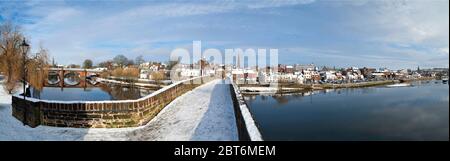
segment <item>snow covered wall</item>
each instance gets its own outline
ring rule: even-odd
[[[262,135],[261,134],[254,119],[249,110],[236,84],[232,81],[229,82],[231,82],[230,86],[231,94],[232,95],[235,108],[236,117],[239,135],[239,139],[242,140],[259,141],[263,141]]]
[[[40,125],[63,127],[88,127],[107,128],[134,127],[144,125],[154,117],[168,104],[176,98],[193,89],[216,78],[208,76],[203,76],[174,83],[159,90],[145,97],[135,100],[103,101],[63,101],[41,100],[27,97],[26,101],[22,97],[24,96],[14,95],[12,98],[12,112],[14,117],[26,124],[32,127]]]

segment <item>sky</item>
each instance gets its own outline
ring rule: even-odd
[[[158,0],[154,1],[146,0],[126,1],[122,0],[84,1],[77,0],[67,1],[54,0],[34,1],[18,1],[0,0],[0,22],[10,21],[20,26],[23,32],[31,43],[34,53],[41,46],[46,48],[59,64],[80,64],[86,59],[91,59],[96,63],[113,58],[115,55],[122,54],[133,59],[142,54],[147,61],[168,61],[171,51],[177,48],[184,48],[192,50],[192,41],[201,41],[203,50],[210,48],[216,48],[220,50],[237,48],[270,49],[278,49],[279,62],[285,64],[306,64],[313,63],[319,66],[355,67],[386,67],[395,69],[412,68],[449,67],[449,0],[443,0],[242,0],[238,1],[228,0],[217,1],[209,0],[184,1]]]

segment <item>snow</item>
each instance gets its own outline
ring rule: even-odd
[[[12,116],[11,103],[11,95],[8,94],[0,87],[0,140],[65,140],[69,141],[86,140],[179,140],[238,140],[237,128],[231,98],[228,85],[222,84],[221,80],[216,80],[201,86],[179,97],[167,106],[153,119],[146,126],[127,128],[66,128],[43,126],[32,128],[23,125],[22,123]]]
[[[242,115],[245,121],[246,127],[250,137],[251,142],[252,141],[263,141],[262,136],[250,112],[247,106],[245,105],[241,105],[240,107]]]
[[[215,80],[204,85],[178,98],[161,111],[147,126],[131,133],[130,138],[132,140],[175,140],[179,141],[198,140],[206,141],[211,140],[222,141],[229,140],[234,141],[238,140],[238,136],[236,123],[231,96],[229,93],[229,86],[221,80]]]
[[[107,82],[112,83],[126,85],[130,85],[130,83],[125,82],[121,81],[106,79],[101,78],[97,78],[97,81],[103,82]],[[161,87],[155,84],[139,83],[134,83],[133,85],[144,87]]]
[[[240,107],[240,110],[242,114],[242,116],[246,125],[247,131],[249,134],[251,141],[263,141],[262,135],[261,134],[254,119],[253,118],[239,90],[236,89],[238,89],[237,85],[233,84],[232,84],[237,98],[238,98],[239,103]]]
[[[261,92],[275,92],[279,90],[280,90],[280,88],[274,87],[240,87],[239,86],[240,90],[244,91]],[[303,88],[293,88],[283,87],[283,90],[298,90]]]
[[[407,83],[398,83],[400,84],[386,85],[388,87],[406,87],[413,86],[411,84]]]
[[[275,92],[279,90],[279,88],[273,87],[240,87],[240,90],[246,91],[259,92]]]
[[[48,140],[52,141],[57,140],[69,141],[80,140],[126,140],[126,132],[131,131],[138,128],[103,129],[66,128],[43,126],[39,126],[35,128],[31,128],[28,126],[24,126],[23,123],[18,120],[12,116],[11,99],[11,95],[10,95],[0,87],[0,141],[19,141]],[[21,91],[17,92],[20,93]]]

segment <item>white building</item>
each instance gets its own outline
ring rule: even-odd
[[[372,77],[377,78],[385,78],[386,77],[385,73],[381,72],[374,72],[370,75],[372,75]]]
[[[258,76],[259,82],[259,83],[264,84],[275,83],[277,80],[277,76],[274,74],[273,73],[259,72]]]
[[[336,71],[323,71],[321,74],[322,77],[324,81],[334,81],[338,79],[336,75]]]
[[[103,68],[99,67],[94,69],[93,70],[101,72],[109,70],[107,68]]]
[[[142,70],[141,69],[139,78],[142,79],[149,79],[149,76],[150,74],[148,70]]]
[[[182,68],[180,74],[183,77],[196,77],[200,76],[200,69],[190,69]]]
[[[280,82],[297,82],[298,76],[293,74],[289,74],[291,73],[287,74],[282,74],[278,75],[278,78]]]
[[[312,74],[313,76],[312,72],[314,71],[306,70],[304,71],[303,72],[304,78],[307,80],[311,80],[312,78]]]

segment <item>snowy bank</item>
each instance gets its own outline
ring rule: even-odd
[[[386,87],[406,87],[413,86],[409,83],[400,83],[398,84],[386,85]]]

